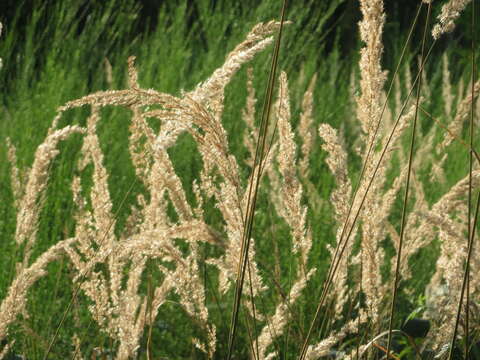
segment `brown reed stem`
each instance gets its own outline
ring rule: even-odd
[[[427,30],[428,31],[431,12],[431,4],[429,1],[425,26],[423,35],[422,44],[421,57],[422,65],[419,71],[419,79],[417,87],[417,92],[415,110],[415,115],[413,121],[409,154],[408,168],[403,203],[401,223],[398,248],[396,261],[395,276],[392,290],[393,294],[391,304],[389,323],[388,334],[387,349],[386,353],[387,359],[389,358],[392,341],[392,335],[394,315],[399,283],[401,258],[406,222],[406,217],[410,185],[412,169],[414,150],[418,117],[421,90],[423,67],[424,69],[424,63],[423,56],[424,58]]]
[[[471,81],[471,92],[472,100],[470,106],[469,143],[469,180],[467,205],[468,209],[468,227],[467,231],[468,241],[468,252],[466,264],[464,272],[464,279],[460,296],[459,304],[457,310],[455,325],[449,351],[449,360],[453,359],[453,353],[455,345],[455,341],[457,336],[459,322],[462,309],[462,305],[465,288],[466,288],[465,315],[465,358],[469,360],[469,318],[470,296],[470,263],[473,246],[473,242],[480,198],[480,193],[477,199],[477,206],[475,214],[475,220],[472,229],[472,209],[473,155],[474,115],[475,75],[475,0],[472,4],[471,36],[472,36],[471,46],[472,56],[471,64],[472,68]]]
[[[280,26],[278,36],[276,42],[270,70],[269,79],[262,115],[259,137],[259,141],[257,143],[248,195],[247,206],[247,212],[245,216],[244,229],[242,240],[240,258],[237,271],[237,276],[234,302],[229,335],[227,360],[231,359],[237,328],[239,310],[242,293],[251,235],[253,224],[253,217],[256,205],[256,200],[259,187],[261,165],[264,154],[266,138],[268,127],[274,88],[278,58],[285,16],[287,1],[284,0],[282,5]],[[255,178],[255,172],[258,167],[258,174]]]
[[[253,322],[253,333],[255,337],[256,339],[257,337],[257,328],[256,311],[256,307],[254,299],[253,290],[250,261],[247,261],[247,264],[249,281],[250,299],[252,308]],[[255,345],[256,353],[256,356],[254,350],[254,360],[260,359],[260,354],[259,350],[258,341],[254,341]],[[253,343],[252,346],[253,348]]]
[[[475,35],[475,1],[472,4],[472,16],[471,31],[472,41],[471,43],[472,59],[471,63],[472,67],[472,71],[471,78],[472,76],[471,92],[472,96],[469,133],[470,137],[469,166],[469,180],[468,203],[468,235],[469,239],[472,231],[471,226],[471,217],[472,195],[473,151],[474,120],[475,113],[474,110],[474,99],[475,89],[474,83],[476,78],[475,75]],[[465,355],[467,360],[469,360],[469,319],[470,297],[470,264],[468,261],[466,265],[467,277],[466,310],[465,328],[466,332],[465,347]]]

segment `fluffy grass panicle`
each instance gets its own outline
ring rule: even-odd
[[[305,359],[315,359],[335,353],[353,359],[357,353],[370,354],[372,338],[384,328],[395,260],[387,253],[398,253],[400,240],[397,203],[407,175],[404,135],[418,108],[408,99],[402,99],[400,81],[396,79],[395,107],[385,110],[387,73],[382,67],[384,12],[383,0],[361,0],[360,32],[363,45],[359,58],[360,90],[351,109],[360,130],[350,129],[359,140],[346,139],[343,132],[315,117],[315,88],[324,84],[313,74],[303,96],[297,130],[291,125],[296,121],[286,72],[280,73],[274,111],[275,127],[269,134],[268,152],[260,163],[253,160],[260,131],[256,130],[256,93],[252,68],[247,70],[247,103],[241,117],[246,125],[242,140],[249,154],[243,159],[232,153],[229,135],[224,125],[226,88],[238,70],[271,44],[281,24],[275,21],[257,24],[227,56],[223,64],[190,91],[175,95],[141,87],[134,57],[128,59],[128,89],[99,91],[61,105],[43,143],[37,148],[31,169],[19,170],[16,149],[9,139],[7,143],[16,218],[15,240],[23,258],[0,306],[0,340],[8,339],[0,354],[4,358],[14,343],[8,332],[20,314],[27,315],[28,292],[39,279],[48,275],[47,265],[65,255],[73,272],[72,289],[75,302],[79,293],[92,321],[111,342],[118,359],[137,358],[143,350],[150,356],[153,326],[171,302],[182,308],[195,330],[189,341],[207,358],[220,357],[225,328],[217,322],[221,304],[229,304],[240,264],[250,186],[258,180],[251,176],[246,180],[243,173],[259,175],[261,195],[271,200],[273,207],[265,210],[277,219],[283,231],[270,235],[291,261],[288,279],[269,275],[269,261],[262,263],[268,235],[255,232],[249,247],[242,312],[250,358],[269,359],[281,357],[295,322],[294,340],[300,344],[305,335],[302,327],[311,320],[311,310],[299,314],[303,299],[311,299],[306,289],[322,277],[313,248],[329,252],[332,268],[333,289],[328,297],[331,305],[323,319],[327,324],[306,349]],[[426,344],[438,352],[450,339],[467,251],[465,236],[468,213],[464,199],[470,188],[478,189],[480,174],[477,164],[471,178],[463,177],[434,200],[427,200],[425,179],[414,170],[412,210],[408,212],[399,274],[406,293],[418,290],[409,285],[415,270],[411,260],[437,241],[440,252],[427,292],[427,313],[436,331]],[[44,203],[52,163],[59,153],[58,144],[77,133],[83,140],[71,185],[75,225],[74,232],[32,260],[32,251],[36,244],[39,217]],[[121,224],[111,196],[114,187],[105,159],[106,154],[98,131],[105,107],[123,107],[130,113],[128,151],[136,179],[128,192],[134,192],[136,201],[130,205],[128,220]],[[446,151],[460,138],[470,110],[475,104],[478,117],[480,82],[473,83],[472,91],[455,102],[448,74],[448,58],[443,59],[443,92],[445,117],[452,118],[439,140],[434,126],[426,130],[416,154],[433,154],[442,159],[431,166],[432,180],[445,184]],[[317,243],[305,197],[321,185],[311,183],[314,149],[321,148],[326,168],[333,174],[335,185],[329,196],[335,230],[329,245]],[[192,141],[201,168],[191,187],[187,187],[171,153],[186,135]],[[444,5],[432,35],[435,39],[453,29],[455,19],[470,1],[450,1]],[[87,106],[91,112],[84,126],[73,125],[59,128],[68,111]],[[479,303],[480,281],[472,276],[470,284],[470,301]],[[420,173],[433,157],[425,155],[413,163]],[[75,357],[85,348],[77,334],[73,338]],[[470,270],[472,274],[480,271],[478,246]],[[405,83],[409,91],[415,81],[407,65]],[[357,169],[349,163],[358,160],[364,171]],[[208,303],[213,295],[219,309]],[[423,87],[424,96],[434,90]],[[154,281],[145,274],[155,273]]]

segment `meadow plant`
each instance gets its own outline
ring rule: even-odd
[[[228,305],[239,267],[247,212],[249,208],[249,185],[257,180],[243,173],[260,175],[260,195],[270,198],[275,215],[287,231],[290,247],[282,250],[294,261],[288,284],[280,279],[276,285],[257,260],[264,238],[258,234],[250,243],[242,304],[251,359],[279,359],[284,351],[279,340],[290,335],[291,322],[298,321],[298,304],[307,297],[306,290],[313,279],[323,277],[312,251],[316,239],[310,223],[306,196],[318,185],[311,182],[312,149],[321,147],[325,163],[337,183],[329,196],[336,235],[322,250],[329,252],[333,270],[327,275],[333,280],[323,320],[329,323],[304,350],[303,359],[316,359],[331,355],[349,359],[374,354],[372,345],[385,352],[381,344],[369,341],[385,330],[396,259],[390,254],[400,252],[400,238],[404,236],[399,271],[402,294],[420,296],[411,281],[415,276],[415,258],[438,243],[440,253],[433,274],[427,287],[425,316],[435,329],[421,346],[440,353],[451,340],[468,248],[466,237],[468,213],[465,197],[469,190],[480,187],[480,170],[476,162],[470,175],[458,180],[435,200],[427,199],[425,188],[429,182],[445,183],[448,149],[459,144],[472,108],[479,119],[479,80],[455,97],[449,74],[448,56],[443,57],[443,85],[444,115],[420,135],[422,140],[416,149],[410,203],[402,235],[398,218],[398,202],[408,174],[408,152],[404,144],[406,130],[432,91],[424,84],[417,103],[402,95],[402,83],[410,92],[418,82],[407,65],[402,82],[395,73],[394,107],[388,106],[387,71],[382,68],[382,33],[386,17],[382,0],[361,0],[359,80],[352,76],[352,85],[360,90],[352,101],[352,120],[356,141],[346,138],[343,130],[315,118],[315,87],[323,85],[314,74],[303,95],[297,129],[294,125],[289,83],[286,72],[280,73],[273,115],[275,126],[269,135],[270,144],[260,163],[253,160],[260,131],[256,129],[256,93],[252,68],[247,69],[247,99],[241,117],[246,125],[242,140],[248,154],[245,158],[233,154],[222,119],[225,103],[225,89],[239,69],[272,43],[281,23],[274,21],[257,24],[206,80],[176,96],[140,86],[134,57],[128,58],[128,89],[99,91],[61,105],[43,143],[37,148],[31,168],[19,170],[15,145],[7,139],[16,221],[15,240],[24,260],[16,265],[15,275],[0,306],[0,340],[5,340],[0,359],[5,357],[15,344],[8,331],[20,315],[27,316],[28,292],[40,278],[48,276],[48,265],[63,256],[71,263],[73,301],[83,300],[92,320],[112,342],[117,359],[137,358],[144,350],[150,358],[152,329],[167,303],[178,302],[200,335],[189,340],[207,358],[222,358],[219,329],[207,300],[206,270],[215,274],[215,296]],[[52,166],[60,150],[59,143],[75,135],[83,140],[71,187],[75,212],[75,232],[36,257],[32,255],[38,239],[37,231]],[[130,189],[139,189],[126,221],[119,225],[112,201],[112,187],[98,130],[105,107],[125,107],[130,115],[128,150],[136,178]],[[201,163],[200,172],[188,191],[170,153],[186,133],[193,141]],[[450,1],[444,5],[432,32],[434,40],[453,30],[454,22],[469,1]],[[88,106],[90,113],[84,125],[59,126],[65,113]],[[480,278],[472,276],[469,283],[471,306],[479,306]],[[474,247],[470,270],[473,275],[480,271],[479,247]],[[72,339],[73,357],[82,357],[82,338],[75,334]],[[351,173],[350,161],[361,162],[361,175]],[[301,336],[294,345],[297,350],[307,334],[300,329]],[[307,328],[311,318],[309,314],[297,326]],[[156,274],[154,282],[145,276],[153,267]],[[222,220],[211,222],[212,208]],[[429,169],[431,177],[419,175]],[[260,306],[267,298],[270,306]],[[469,325],[478,330],[479,322]]]

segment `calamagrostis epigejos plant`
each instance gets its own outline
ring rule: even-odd
[[[193,343],[212,358],[216,347],[215,326],[210,322],[205,304],[205,291],[198,266],[198,244],[206,241],[224,250],[223,256],[206,260],[220,270],[220,291],[225,294],[234,279],[243,228],[243,217],[246,207],[246,190],[241,184],[237,160],[229,151],[226,133],[221,123],[224,88],[242,64],[246,62],[273,41],[271,36],[279,26],[275,21],[255,26],[244,41],[229,54],[224,65],[194,90],[179,97],[139,88],[133,57],[129,61],[129,89],[96,93],[70,102],[59,108],[59,115],[55,118],[47,142],[39,148],[24,195],[19,206],[17,236],[19,242],[28,241],[33,244],[38,211],[26,212],[27,207],[38,209],[38,199],[46,185],[46,172],[48,160],[52,158],[54,145],[71,132],[80,130],[85,133],[82,156],[78,166],[79,171],[92,166],[92,186],[85,199],[79,177],[73,180],[72,189],[77,210],[75,217],[77,224],[74,238],[62,246],[78,273],[73,281],[91,301],[90,310],[93,318],[106,333],[118,342],[117,358],[124,359],[135,356],[145,325],[155,319],[159,308],[171,291],[176,291],[185,310],[204,330],[205,340],[196,339]],[[96,128],[100,117],[100,108],[107,105],[125,106],[132,111],[131,133],[129,149],[137,175],[149,192],[149,197],[140,195],[123,236],[117,237],[113,231],[115,222],[105,168]],[[191,206],[167,152],[182,132],[190,132],[197,144],[204,165],[200,178],[194,186],[197,206]],[[289,179],[296,182],[292,212],[297,211],[295,227],[297,248],[304,258],[300,280],[292,297],[297,298],[310,273],[305,271],[309,234],[304,228],[306,212],[298,208],[301,195],[296,175],[290,171]],[[164,275],[163,282],[156,288],[152,300],[138,293],[147,259],[159,259],[159,269]],[[90,104],[91,111],[86,130],[74,126],[55,131],[60,115],[70,109]],[[225,222],[225,228],[220,232],[209,228],[203,214],[203,198],[214,198]],[[266,289],[255,263],[255,246],[250,249],[250,268],[248,281],[254,297]],[[189,245],[189,254],[183,254],[174,242],[175,238],[183,238]],[[157,118],[162,124],[157,134],[147,122],[146,118]],[[179,220],[173,221],[166,212],[168,200],[173,206]],[[290,157],[285,165],[293,167],[294,157]],[[280,332],[282,327],[272,321],[275,331]],[[97,264],[105,264],[106,268],[99,270]],[[5,329],[12,320],[3,322]],[[221,238],[218,233],[226,233],[226,238]],[[288,105],[288,96],[282,102]],[[290,119],[285,116],[282,124]],[[134,269],[125,273],[126,268]]]
[[[364,162],[364,171],[359,187],[358,193],[363,202],[359,220],[361,227],[361,248],[359,256],[352,256],[351,265],[360,263],[362,276],[361,289],[366,295],[366,309],[369,323],[373,326],[374,331],[378,331],[385,313],[385,301],[389,293],[389,285],[381,274],[381,268],[385,262],[382,244],[388,234],[398,252],[399,236],[398,231],[389,218],[393,204],[405,178],[405,156],[402,149],[395,145],[408,125],[408,120],[414,117],[415,109],[413,104],[405,114],[397,113],[395,124],[389,120],[384,125],[381,120],[383,113],[382,108],[384,100],[383,87],[385,76],[380,67],[382,49],[381,38],[381,29],[384,21],[383,1],[361,1],[363,17],[360,27],[361,38],[366,44],[361,53],[360,64],[360,86],[361,94],[357,100],[357,117],[361,124],[364,138],[361,142],[360,153]],[[437,227],[439,238],[442,242],[442,252],[434,279],[437,287],[444,281],[450,284],[448,293],[450,308],[434,325],[442,328],[432,340],[437,347],[445,344],[450,334],[444,330],[451,330],[457,301],[452,295],[459,294],[466,251],[465,235],[466,209],[460,205],[463,197],[468,191],[468,176],[448,192],[442,199],[431,207],[426,203],[422,185],[413,173],[413,178],[417,210],[407,216],[403,253],[400,262],[400,279],[405,282],[411,275],[408,259],[421,248],[429,244],[437,234],[434,223]],[[338,187],[334,193],[347,194],[345,178],[334,165],[347,162],[340,156],[336,155],[336,164],[332,159],[332,153],[340,153],[341,149],[331,130],[323,124],[320,128],[320,133],[325,142],[324,149],[330,153],[327,163],[338,180]],[[448,145],[452,138],[458,137],[470,105],[474,100],[470,93],[457,109],[458,117],[450,126],[455,128],[447,131],[446,140]],[[344,292],[338,289],[348,270],[347,260],[351,253],[351,247],[347,246],[336,275],[333,287],[340,299]],[[385,189],[386,172],[395,151],[400,159],[401,168],[390,189]],[[426,140],[417,152],[426,154],[432,148],[433,132],[424,136]],[[336,244],[346,240],[340,236],[342,227],[351,229],[350,219],[344,219],[341,223]],[[356,198],[347,202],[354,201],[352,214],[359,211],[359,200]],[[478,299],[478,289],[472,283],[471,290],[474,297]],[[473,174],[473,187],[477,186],[476,173]],[[422,91],[426,96],[430,90],[423,85]],[[451,204],[449,208],[438,211],[447,203]],[[439,217],[433,222],[432,213],[436,213]],[[382,149],[371,153],[369,147]],[[476,84],[472,87],[475,95],[478,90]],[[451,210],[459,207],[460,214]],[[395,268],[393,260],[389,269]],[[394,126],[392,131],[387,125]],[[438,273],[443,268],[444,272]]]
[[[209,322],[203,285],[198,268],[198,243],[209,242],[225,249],[225,257],[207,260],[221,270],[220,289],[225,292],[234,277],[241,236],[245,200],[236,159],[229,153],[226,134],[221,123],[224,88],[241,65],[267,46],[272,40],[270,36],[279,25],[274,22],[257,25],[242,43],[228,56],[224,65],[193,91],[180,98],[140,88],[132,57],[129,61],[129,77],[130,89],[97,93],[66,104],[61,110],[90,104],[92,108],[83,152],[94,164],[93,187],[91,197],[93,213],[79,215],[79,224],[84,223],[84,229],[79,231],[79,256],[73,249],[68,253],[80,272],[84,273],[92,260],[108,263],[110,276],[106,277],[100,272],[88,271],[86,279],[80,278],[82,289],[94,301],[91,311],[100,326],[108,330],[109,334],[120,342],[117,358],[127,358],[135,354],[147,319],[155,319],[159,308],[171,289],[177,293],[186,312],[204,328],[207,341],[193,340],[197,346],[211,357],[215,351],[215,326]],[[112,230],[113,217],[106,179],[106,171],[102,164],[102,156],[95,131],[98,116],[97,107],[106,105],[121,105],[129,107],[133,114],[129,149],[138,175],[149,191],[149,199],[139,198],[139,208],[133,211],[132,226],[124,238],[115,239]],[[203,162],[202,178],[195,186],[198,206],[192,207],[186,200],[185,191],[174,169],[167,151],[176,141],[178,134],[188,131],[197,143]],[[162,265],[158,266],[165,276],[164,283],[157,288],[149,310],[146,298],[137,293],[144,267],[148,258],[157,258],[176,267],[173,271]],[[214,197],[225,221],[227,239],[218,238],[203,219],[203,196]],[[251,282],[255,297],[264,287],[253,260]],[[190,245],[190,254],[185,257],[173,242],[174,238],[184,238]],[[166,195],[171,202],[179,218],[175,223],[166,214]],[[156,117],[162,124],[158,135],[152,130],[145,119]],[[123,270],[129,263],[136,271],[128,273],[127,287],[122,288]],[[92,255],[91,242],[106,251],[105,256]],[[145,109],[145,105],[157,105],[161,107],[154,110]],[[254,260],[254,246],[251,255]]]
[[[60,106],[44,143],[37,149],[33,164],[26,176],[16,166],[15,147],[9,142],[8,157],[12,166],[12,185],[17,213],[16,241],[24,252],[22,263],[17,266],[16,276],[0,306],[0,341],[8,336],[8,327],[25,308],[29,288],[46,273],[46,265],[65,254],[76,272],[72,286],[88,298],[88,310],[99,328],[113,340],[117,359],[136,358],[146,327],[154,325],[160,309],[175,293],[179,303],[202,335],[190,341],[210,359],[217,355],[217,330],[207,306],[202,261],[218,270],[218,296],[227,297],[236,278],[247,207],[248,185],[241,178],[241,162],[230,151],[227,134],[222,124],[225,88],[240,67],[271,43],[280,23],[273,21],[256,25],[247,36],[227,57],[223,65],[191,91],[175,96],[140,87],[133,56],[128,61],[128,88],[94,93]],[[338,225],[336,235],[327,249],[335,259],[341,246],[348,240],[333,283],[335,326],[325,338],[306,348],[305,359],[315,359],[324,356],[348,335],[357,333],[367,323],[371,332],[382,328],[392,273],[382,276],[382,267],[388,262],[382,244],[388,237],[397,252],[399,244],[398,225],[390,215],[406,176],[405,154],[400,141],[416,108],[408,102],[403,104],[398,90],[395,109],[384,111],[386,72],[381,68],[382,36],[385,15],[382,0],[361,0],[360,36],[364,44],[360,59],[360,95],[355,98],[355,114],[361,130],[355,145],[365,169],[355,198],[348,168],[348,138],[328,124],[318,124],[313,115],[315,75],[304,95],[298,130],[303,145],[298,147],[295,141],[287,75],[281,72],[275,109],[276,133],[260,171],[254,171],[252,157],[245,160],[249,171],[268,177],[274,209],[288,228],[291,241],[290,254],[296,261],[290,285],[281,291],[281,299],[269,310],[258,306],[258,300],[267,293],[268,279],[264,278],[256,259],[260,239],[251,239],[243,305],[247,321],[254,319],[256,331],[250,338],[251,358],[272,359],[281,355],[276,342],[287,330],[287,325],[294,315],[294,307],[311,279],[317,275],[310,253],[315,237],[310,229],[304,197],[316,187],[309,180],[309,154],[316,145],[327,153],[326,164],[335,177],[336,186],[331,195],[333,217]],[[468,189],[468,178],[462,179],[433,204],[426,202],[423,184],[413,173],[414,210],[408,214],[400,272],[401,281],[407,282],[413,276],[409,258],[438,237],[442,251],[428,291],[444,288],[447,295],[427,299],[432,314],[441,307],[448,309],[432,319],[440,330],[431,340],[435,349],[446,343],[453,318],[466,249],[464,240],[466,208],[461,201]],[[75,207],[76,228],[73,237],[60,241],[32,262],[31,254],[37,235],[37,225],[48,178],[49,165],[58,153],[57,144],[74,133],[83,135],[83,144],[77,168],[79,174],[91,173],[90,183],[82,176],[75,176],[71,185]],[[137,197],[124,228],[117,232],[106,167],[97,129],[103,106],[120,106],[130,110],[128,149],[138,182],[145,188]],[[201,173],[192,185],[194,200],[190,202],[169,153],[182,133],[191,134],[202,161]],[[255,92],[253,88],[253,71],[248,70],[247,101],[242,117],[248,127],[243,142],[253,158],[258,132],[255,128]],[[467,107],[476,99],[468,96],[457,104],[455,119],[450,124],[443,146],[447,147],[460,135]],[[65,111],[89,105],[91,112],[85,127],[73,126],[57,129],[60,118]],[[465,3],[451,0],[444,8],[437,34],[450,30],[454,12],[463,9]],[[141,291],[148,263],[154,264],[160,274],[148,296]],[[220,224],[212,225],[204,210],[207,202],[213,202],[223,218]],[[201,248],[206,243],[217,248],[220,255],[202,258]],[[418,152],[428,154],[435,145],[429,133]],[[472,299],[479,301],[480,281],[471,278]],[[395,158],[401,164],[390,180],[387,175]],[[480,185],[479,169],[473,173],[473,187]],[[355,309],[355,316],[351,319],[345,311],[348,303]],[[83,346],[77,335],[72,341],[78,353]],[[14,340],[8,339],[10,343],[0,351],[0,358],[4,357]],[[453,114],[453,101],[446,105],[447,116]],[[480,268],[478,258],[472,264],[472,274]],[[360,280],[350,281],[350,276],[361,271]],[[349,346],[347,358],[353,358],[356,350]],[[365,305],[358,301],[360,291],[365,294]],[[342,227],[353,229],[348,239]],[[353,224],[353,216],[359,210],[358,224]],[[366,340],[358,349],[362,353],[367,349]],[[354,241],[360,243],[360,251],[354,252]],[[152,119],[159,122],[159,127],[151,127]],[[423,156],[414,166],[423,166]],[[317,132],[323,143],[315,142]],[[430,89],[423,87],[425,97]]]

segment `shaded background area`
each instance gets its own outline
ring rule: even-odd
[[[319,20],[318,11],[333,5],[337,8],[330,14],[327,22],[323,24],[324,35],[318,39],[318,45],[326,52],[330,51],[337,45],[343,56],[348,56],[358,48],[357,29],[357,24],[361,17],[358,0],[325,0],[321,2],[309,0],[294,1],[307,10],[308,17],[300,19],[306,31],[317,25]],[[393,47],[407,34],[419,5],[420,0],[385,0],[385,8],[387,19],[385,27],[386,53],[390,53],[388,46]],[[158,15],[160,9],[167,9],[166,13],[175,16],[175,10],[179,5],[181,1],[155,0],[136,0],[129,2],[134,11],[131,15],[135,17],[130,34],[132,41],[137,35],[154,32],[159,20]],[[21,30],[31,17],[33,8],[46,7],[45,16],[40,21],[41,26],[45,27],[48,23],[49,8],[66,1],[60,0],[49,0],[41,2],[37,0],[5,0],[0,3],[0,20],[8,30],[14,23],[17,30]],[[212,14],[223,12],[235,15],[239,19],[243,19],[254,13],[253,9],[269,1],[246,0],[242,1],[228,0],[208,0]],[[458,51],[462,52],[469,49],[471,38],[471,32],[466,30],[472,14],[469,6],[457,22],[457,27],[462,29],[444,37],[436,51],[441,52],[449,42],[455,42]],[[78,0],[79,8],[75,17],[79,24],[78,31],[81,32],[87,22],[90,15],[94,9],[111,7],[108,2],[95,0]],[[200,0],[187,0],[188,9],[185,14],[185,22],[190,27],[199,22],[199,2],[203,5],[207,2]],[[201,41],[204,36],[202,32],[202,24],[198,24],[199,28],[197,35]],[[297,21],[296,14],[289,11],[288,16],[289,20]],[[413,37],[419,39],[421,35],[421,27],[418,27]],[[442,1],[436,1],[434,17],[438,12]],[[289,1],[290,9],[293,2]]]

